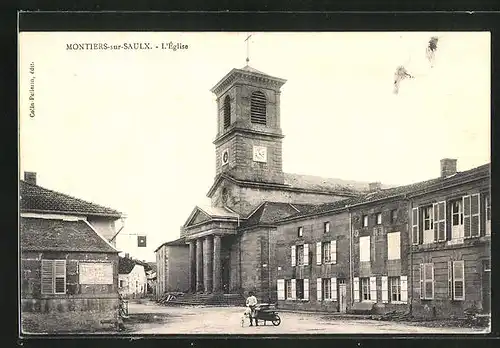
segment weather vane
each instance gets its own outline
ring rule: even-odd
[[[249,40],[252,35],[250,33],[250,36],[249,34],[245,40],[247,45],[247,53],[246,60],[247,66],[249,63]]]

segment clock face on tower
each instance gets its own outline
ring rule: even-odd
[[[257,162],[267,162],[267,148],[263,146],[254,146],[253,149],[253,160]]]
[[[228,163],[229,161],[229,152],[227,149],[222,152],[222,165],[224,165]]]

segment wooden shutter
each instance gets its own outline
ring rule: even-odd
[[[402,276],[400,277],[401,293],[401,301],[405,303],[407,303],[408,299],[408,287],[407,276]]]
[[[453,268],[452,261],[448,261],[448,295],[449,299],[453,299]]]
[[[296,266],[296,246],[291,246],[291,267]]]
[[[433,220],[434,238],[434,242],[437,242],[438,240],[439,222],[439,210],[438,203],[434,203],[433,206]]]
[[[353,280],[354,299],[354,301],[360,302],[359,289],[360,291],[359,283],[359,279],[358,277],[354,277]]]
[[[377,292],[376,281],[376,277],[370,277],[370,300],[375,301],[377,301]]]
[[[465,196],[462,198],[463,202],[463,212],[464,234],[464,238],[469,238],[471,235],[471,196]]]
[[[419,244],[419,238],[418,219],[418,207],[412,209],[412,244]]]
[[[337,279],[336,277],[332,277],[331,280],[331,300],[333,301],[337,301]]]
[[[317,242],[316,245],[316,263],[317,265],[321,265],[322,263],[322,244],[321,242]]]
[[[285,280],[283,279],[278,279],[277,282],[277,294],[278,300],[285,300]]]
[[[304,300],[309,300],[309,279],[303,279],[304,291]]]
[[[381,277],[382,285],[382,301],[383,303],[387,303],[388,301],[388,278],[387,276],[383,276]]]
[[[336,240],[330,242],[330,259],[331,263],[336,264],[337,262],[337,244]]]
[[[296,300],[297,296],[296,298],[296,279],[291,279],[291,298],[292,300]]]
[[[304,256],[303,255],[304,259],[302,260],[304,260],[303,264],[306,266],[309,265],[309,244],[304,244],[303,250]]]
[[[434,267],[433,263],[431,263],[432,275],[432,297],[430,298],[434,299],[434,281],[435,283],[434,276]]]
[[[479,194],[475,194],[471,196],[471,237],[475,237],[479,236],[480,232],[480,196]]]
[[[41,279],[41,293],[44,294],[50,294],[54,293],[54,264],[53,260],[42,260]]]
[[[55,293],[62,293],[62,294],[66,293],[66,260],[55,260],[54,263],[54,279],[55,277],[54,285]]]
[[[322,301],[322,278],[317,278],[317,299],[318,301]]]
[[[424,283],[423,279],[424,275],[424,264],[420,264],[420,299],[424,299]]]

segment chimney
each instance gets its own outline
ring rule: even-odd
[[[24,181],[34,185],[36,185],[36,172],[26,172],[25,170],[24,175]]]
[[[369,183],[369,190],[370,192],[377,191],[381,189],[381,183],[379,182],[371,182],[373,183]]]
[[[451,176],[457,173],[457,159],[443,158],[445,159],[441,159],[440,163],[441,171],[441,177],[443,178]]]

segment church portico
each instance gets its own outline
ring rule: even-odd
[[[189,243],[189,275],[190,283],[189,290],[192,292],[221,293],[224,289],[224,285],[229,283],[229,279],[223,279],[223,265],[225,255],[228,255],[228,250],[223,250],[223,246],[228,244],[223,242],[224,238],[235,235],[238,224],[239,218],[237,214],[223,208],[204,208],[196,207],[187,222],[183,228],[183,234],[188,245]]]

